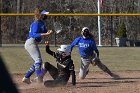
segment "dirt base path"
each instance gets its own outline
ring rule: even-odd
[[[89,72],[89,73],[86,78],[87,79],[82,80],[78,79],[78,73],[76,73],[77,75],[77,82],[76,86],[72,86],[71,82],[71,78],[69,81],[67,85],[62,87],[46,87],[42,84],[38,84],[34,82],[28,85],[21,82],[23,75],[13,75],[13,79],[16,84],[18,89],[19,89],[20,93],[140,93],[140,71],[124,71],[120,72],[114,72],[119,75],[120,75],[121,78],[117,80],[110,79],[112,78],[106,74],[102,72]],[[52,78],[48,75],[44,77],[46,78],[44,79],[50,79]],[[32,79],[34,78],[33,76]]]

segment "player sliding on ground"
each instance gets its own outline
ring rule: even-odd
[[[72,50],[75,45],[78,45],[79,51],[81,58],[80,70],[79,75],[80,79],[84,79],[86,76],[89,70],[89,64],[91,63],[98,66],[100,69],[107,73],[112,77],[115,79],[120,77],[119,76],[113,73],[109,70],[107,66],[106,66],[100,61],[99,56],[99,52],[96,46],[96,44],[92,34],[90,32],[88,27],[84,27],[81,32],[82,36],[79,37],[74,40],[70,46],[72,52]]]
[[[66,45],[61,45],[60,48],[57,49],[57,52],[53,52],[51,49],[50,51],[49,44],[48,42],[45,42],[46,46],[46,52],[51,55],[52,55],[55,59],[56,57],[57,67],[54,66],[48,62],[46,62],[43,64],[44,74],[48,71],[50,75],[51,75],[54,80],[48,80],[44,82],[44,85],[47,86],[55,86],[66,85],[69,79],[71,74],[72,74],[72,84],[74,85],[76,84],[76,80],[73,61],[71,58],[71,54],[70,47]]]

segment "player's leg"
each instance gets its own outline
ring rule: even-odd
[[[87,59],[81,58],[80,68],[79,77],[80,79],[84,79],[86,76],[89,70],[89,65],[91,61],[91,59]]]
[[[34,61],[35,62],[34,65],[36,74],[36,78],[37,77],[39,82],[42,82],[43,80],[41,74],[41,68],[42,60],[39,48],[37,44],[34,39],[35,38],[31,38],[27,40],[25,44],[25,49],[27,50],[31,57]]]
[[[34,73],[35,69],[34,65],[32,65],[25,75],[23,79],[22,78],[22,82],[24,82],[28,84],[30,84],[31,83],[30,76]]]
[[[24,82],[28,84],[30,84],[31,83],[30,76],[34,73],[35,69],[34,65],[32,65],[25,75],[23,79],[22,78],[22,82]],[[27,39],[24,46],[26,50],[28,50],[29,47],[30,49],[30,46],[29,46],[31,42],[28,38],[28,41]],[[27,52],[28,52],[29,51],[27,51]]]
[[[33,64],[28,71],[25,76],[26,78],[30,78],[30,76],[34,73],[35,69],[35,66]]]
[[[48,62],[46,62],[43,64],[44,74],[48,71],[50,75],[51,75],[53,79],[56,79],[58,75],[58,69],[54,66]]]
[[[63,86],[67,84],[67,82],[63,82],[59,80],[48,80],[44,82],[44,85],[47,87],[52,87]]]
[[[111,70],[98,59],[96,60],[95,61],[96,65],[102,70],[107,73],[112,77],[115,78],[119,78],[119,76],[111,72]]]
[[[66,85],[69,79],[70,75],[70,71],[66,72],[65,75],[58,75],[59,73],[58,74],[58,69],[54,66],[47,62],[44,64],[43,63],[43,67],[46,73],[48,71],[50,75],[51,75],[54,80],[48,80],[44,81],[44,85],[47,87],[51,87],[60,86]]]

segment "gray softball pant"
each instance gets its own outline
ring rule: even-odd
[[[31,38],[27,39],[24,46],[27,51],[35,63],[35,64],[40,63],[42,63],[42,60],[40,51],[37,43],[34,38]]]
[[[84,79],[86,76],[89,69],[89,66],[92,60],[92,58],[82,58],[81,56],[80,68],[79,77],[80,79]]]
[[[81,61],[80,68],[79,77],[80,79],[84,79],[86,76],[89,70],[89,67],[90,63],[94,65],[97,65],[100,69],[106,73],[108,73],[111,77],[112,75],[112,73],[107,66],[103,64],[100,60],[101,59],[96,58],[93,54],[93,56],[91,56],[87,58],[82,58],[81,56]]]

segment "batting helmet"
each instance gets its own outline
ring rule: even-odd
[[[67,45],[61,45],[60,48],[56,49],[60,52],[62,52],[66,55],[63,56],[69,56],[71,53],[70,47]]]

